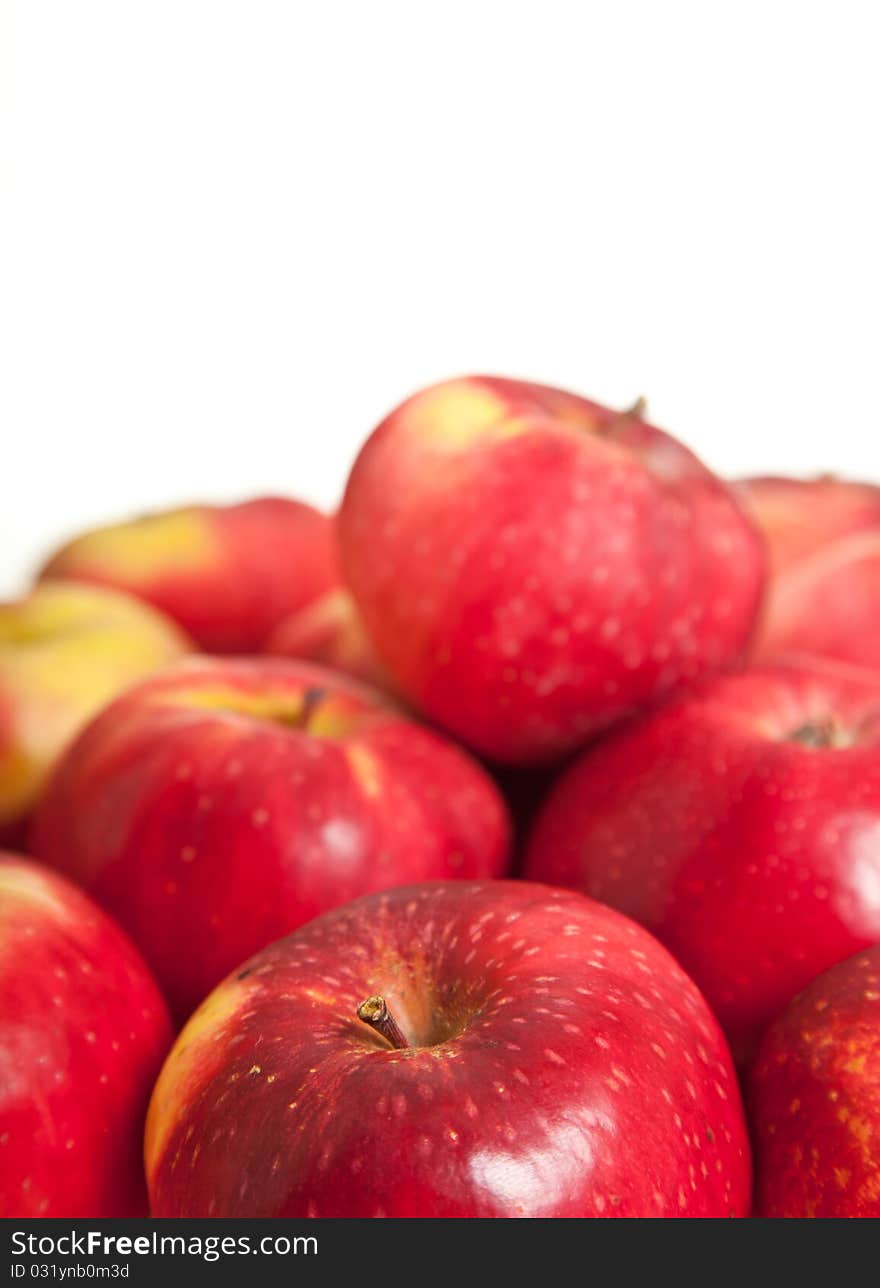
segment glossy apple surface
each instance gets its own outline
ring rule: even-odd
[[[819,663],[809,667],[758,670],[707,682],[700,692],[674,702],[584,754],[558,783],[540,814],[527,849],[525,872],[531,878],[573,887],[618,908],[648,927],[679,959],[714,1008],[739,1058],[747,1058],[760,1032],[801,988],[827,967],[880,938],[880,677],[852,668]]]
[[[284,618],[338,582],[332,519],[307,504],[279,497],[263,497],[232,505],[200,505],[151,514],[80,535],[56,553],[47,564],[44,575],[69,577],[116,587],[148,601],[177,621],[208,653],[247,653],[260,651],[272,629]]]
[[[504,803],[488,775],[461,750],[402,715],[379,695],[329,671],[281,658],[220,659],[191,659],[128,691],[88,726],[55,771],[35,821],[33,852],[83,885],[118,918],[151,963],[178,1016],[184,1017],[232,967],[271,940],[358,894],[428,877],[500,876],[508,862],[509,828]]]
[[[752,479],[738,486],[767,538],[772,573],[752,652],[756,661],[774,661],[797,655],[815,655],[880,669],[880,487],[827,477],[816,479]]]
[[[142,1133],[149,1095],[173,1036],[167,1011],[147,968],[120,930],[84,895],[55,874],[23,859],[0,853],[0,1217],[132,1217],[146,1214],[146,1194],[142,1158]]]
[[[182,1033],[156,1086],[147,1123],[146,1158],[153,1214],[165,1216],[357,1217],[742,1216],[749,1210],[750,1158],[736,1081],[719,1027],[693,984],[649,935],[614,912],[570,892],[506,882],[429,883],[366,897],[313,922],[258,954],[213,993]],[[381,996],[408,1046],[399,1049],[356,1016],[361,1002]]]
[[[338,521],[347,582],[380,655],[407,698],[482,754],[505,764],[552,761],[684,682],[737,660],[748,643],[763,584],[764,546],[730,490],[675,439],[646,423],[636,412],[617,413],[569,393],[512,380],[472,376],[425,389],[399,406],[372,434],[353,467]]]
[[[42,789],[47,772],[69,740],[95,712],[127,685],[188,652],[192,645],[171,621],[131,596],[71,582],[44,582],[21,600],[0,604],[0,837],[16,840]]]
[[[768,1217],[880,1217],[880,946],[875,946],[829,969],[798,996],[768,1030],[749,1080],[750,1113],[756,1150],[756,1214]]]

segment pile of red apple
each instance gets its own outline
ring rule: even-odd
[[[393,411],[363,445],[334,518],[285,498],[164,512],[84,534],[54,554],[23,599],[0,606],[0,1078],[0,1215],[21,1217],[863,1216],[880,1215],[880,488],[835,480],[756,479],[729,486],[635,407],[618,413],[559,389],[477,376],[425,388]]]

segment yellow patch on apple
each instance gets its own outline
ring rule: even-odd
[[[167,1058],[154,1088],[146,1120],[144,1147],[145,1166],[149,1176],[161,1160],[169,1136],[184,1109],[190,1087],[190,1076],[206,1048],[219,1048],[220,1040],[245,1003],[249,992],[246,981],[231,978],[211,993],[190,1018],[179,1035]]]
[[[36,906],[43,914],[48,914],[57,921],[70,921],[70,910],[57,896],[52,884],[46,880],[35,870],[26,869],[22,864],[0,864],[0,895],[10,895],[15,899],[20,899]],[[0,900],[0,915],[4,909]],[[12,909],[12,915],[17,916],[16,910]]]
[[[404,414],[407,422],[418,437],[434,450],[458,451],[465,448],[490,431],[503,435],[518,432],[505,400],[476,382],[469,380],[457,380],[433,387],[414,397],[406,407]]]
[[[109,526],[82,536],[66,548],[64,562],[72,555],[78,566],[87,567],[93,574],[105,576],[112,580],[146,581],[166,569],[173,571],[175,575],[207,566],[219,556],[219,543],[204,516],[194,507],[165,513],[145,516],[137,520]]]

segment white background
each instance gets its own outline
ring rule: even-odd
[[[0,0],[0,592],[15,592],[41,553],[78,526],[183,499],[232,497],[269,489],[335,503],[355,446],[383,411],[420,383],[477,368],[542,378],[620,405],[646,393],[653,416],[725,472],[837,470],[880,477],[878,386],[880,254],[878,16],[876,3],[511,2],[298,3],[294,0]]]

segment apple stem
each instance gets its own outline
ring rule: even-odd
[[[607,437],[611,437],[620,432],[624,432],[630,428],[633,421],[643,419],[647,410],[647,403],[644,397],[639,397],[631,406],[616,413],[610,421],[601,432]]]
[[[318,687],[310,687],[303,695],[300,709],[298,715],[298,722],[301,727],[305,727],[315,710],[320,704],[325,696],[325,689]]]
[[[325,698],[327,690],[318,688],[306,689],[296,707],[290,713],[283,722],[295,729],[308,729],[308,724],[314,714]]]
[[[366,998],[357,1008],[357,1017],[381,1035],[396,1049],[404,1049],[410,1047],[408,1042],[388,1008],[384,998],[379,995],[373,995]]]
[[[647,411],[647,399],[643,396],[639,396],[630,407],[619,414],[628,419],[643,419]]]

